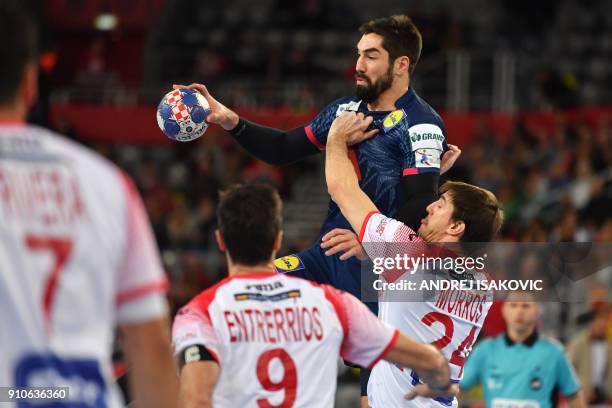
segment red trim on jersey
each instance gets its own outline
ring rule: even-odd
[[[204,313],[209,317],[208,312],[208,307],[213,300],[215,296],[218,289],[231,281],[232,277],[229,277],[222,280],[216,284],[205,290],[190,301],[186,306],[196,306],[197,310],[198,310]]]
[[[10,119],[4,120],[0,119],[0,126],[20,126],[18,127],[25,126],[26,124],[26,122],[22,120],[16,119]]]
[[[155,292],[165,292],[168,288],[168,282],[165,278],[163,280],[146,284],[142,286],[127,290],[121,293],[116,296],[116,304],[119,305],[133,300]]]
[[[229,283],[235,279],[247,279],[251,278],[258,279],[264,279],[279,275],[276,271],[266,271],[244,274],[236,274],[227,277],[211,287],[205,290],[189,302],[189,305],[194,305],[198,307],[196,308],[208,316],[208,307],[213,300],[216,294],[216,291],[221,287]]]
[[[233,277],[227,277],[204,291],[195,297],[178,311],[179,315],[184,308],[191,308],[197,314],[201,314],[202,320],[214,330],[214,327],[209,312],[209,307],[216,295],[217,290],[231,281]],[[218,354],[205,345],[203,345],[215,359],[220,366],[221,364],[221,360]]]
[[[211,348],[207,347],[204,344],[204,346],[206,349],[216,361],[220,366],[221,364],[220,359],[216,352],[214,352]],[[212,327],[212,322],[211,325]]]
[[[415,175],[419,174],[419,172],[418,168],[406,168],[405,170],[404,168],[402,175],[405,176],[411,175]]]
[[[362,224],[358,238],[359,243],[361,244],[363,240],[367,226],[368,223],[371,217],[375,214],[380,213],[379,211],[370,211],[366,216]]]
[[[326,285],[316,285],[323,289],[326,298],[333,306],[335,310],[337,316],[341,324],[343,332],[343,340],[340,353],[342,356],[349,335],[348,326],[348,318],[347,313],[341,298],[342,294],[338,293],[337,290],[330,286]]]
[[[384,358],[393,347],[397,341],[399,337],[399,330],[395,329],[394,335],[387,346],[376,359],[372,362],[368,368],[371,369],[382,359]]]
[[[129,365],[125,362],[121,361],[122,362],[117,362],[113,364],[114,378],[116,380],[127,373],[129,369]]]
[[[325,146],[318,141],[315,136],[310,125],[306,126],[304,129],[308,138],[312,144],[316,146],[319,150],[324,150]]]

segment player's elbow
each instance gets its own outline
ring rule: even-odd
[[[342,182],[334,178],[328,177],[327,186],[328,192],[331,198],[334,202],[339,203],[346,194],[346,189]]]
[[[179,400],[179,408],[212,408],[212,397],[206,393],[201,392],[201,390],[194,389],[182,390]]]

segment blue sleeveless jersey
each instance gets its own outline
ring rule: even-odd
[[[345,110],[357,111],[374,118],[372,126],[379,129],[379,133],[372,138],[350,149],[350,156],[356,168],[361,189],[365,192],[384,215],[393,217],[404,204],[405,199],[401,182],[401,177],[428,172],[439,172],[441,154],[448,149],[446,141],[446,131],[442,120],[435,110],[419,97],[413,89],[409,89],[397,102],[395,111],[372,112],[368,110],[367,105],[354,97],[341,98],[328,105],[304,128],[310,139],[321,150],[326,146],[328,132],[334,119]],[[337,205],[330,200],[328,213],[321,230],[321,235],[335,228],[351,228],[349,223],[341,213]]]

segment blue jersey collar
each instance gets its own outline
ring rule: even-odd
[[[409,87],[407,91],[395,102],[396,109],[400,109],[404,108],[412,103],[416,96],[416,94],[413,89],[412,87]]]
[[[409,106],[415,100],[416,94],[413,89],[414,88],[409,87],[408,89],[400,98],[395,101],[395,105],[396,109],[403,109]],[[387,114],[392,111],[370,111],[368,108],[366,103],[360,100],[360,105],[358,110],[365,113],[380,114]]]

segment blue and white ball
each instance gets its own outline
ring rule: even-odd
[[[211,111],[210,107],[206,99],[198,92],[191,89],[183,88],[171,91],[165,95],[158,106],[157,113],[157,121],[160,128],[169,138],[177,141],[186,142],[194,140],[198,138],[204,134],[208,127],[206,120]]]

